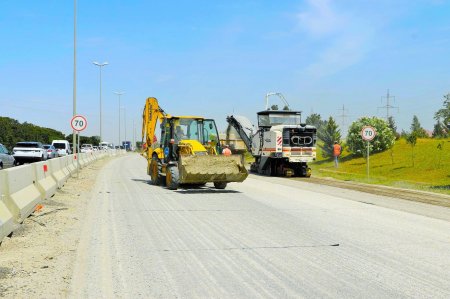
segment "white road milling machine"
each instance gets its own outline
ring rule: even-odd
[[[257,113],[258,126],[256,127],[252,124],[248,118],[236,115],[231,115],[227,117],[227,122],[234,127],[246,145],[247,149],[253,156],[255,160],[252,164],[250,170],[255,173],[273,176],[296,176],[311,177],[311,171],[307,163],[314,161],[316,158],[316,149],[317,131],[316,127],[301,123],[301,111],[291,111],[288,103],[281,93],[268,93],[266,96],[266,109]],[[269,107],[269,96],[278,96],[283,102],[285,106],[282,110],[278,110],[276,106]]]

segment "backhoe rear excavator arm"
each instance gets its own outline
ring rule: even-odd
[[[168,115],[164,111],[159,105],[157,99],[153,97],[149,97],[146,101],[143,112],[142,135],[142,141],[144,146],[144,156],[150,157],[153,151],[152,147],[154,140],[156,125],[159,120],[160,124]]]

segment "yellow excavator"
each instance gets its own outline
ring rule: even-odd
[[[173,116],[165,112],[160,106],[156,98],[150,97],[146,101],[143,113],[142,138],[143,144],[143,156],[148,160],[147,172],[151,177],[152,183],[156,185],[166,185],[168,189],[175,190],[181,185],[202,185],[212,181],[216,189],[225,189],[228,182],[243,182],[248,176],[242,155],[234,155],[228,156],[222,155],[217,128],[214,120],[196,116]],[[160,122],[160,137],[159,142],[155,135],[156,125]]]

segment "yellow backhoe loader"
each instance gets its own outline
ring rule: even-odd
[[[143,113],[142,138],[144,149],[144,155],[148,160],[147,172],[151,177],[152,183],[156,185],[166,185],[170,190],[175,190],[182,184],[202,185],[212,181],[216,189],[225,189],[228,182],[243,182],[248,175],[242,155],[235,155],[227,156],[219,154],[221,150],[217,128],[214,120],[195,116],[172,116],[164,112],[156,98],[150,97],[146,101]],[[155,135],[156,126],[159,121],[161,132],[159,143]]]

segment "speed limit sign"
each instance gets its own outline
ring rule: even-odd
[[[377,133],[376,132],[375,128],[371,126],[364,126],[361,131],[361,135],[364,140],[366,141],[370,141],[374,139]]]
[[[81,115],[76,115],[72,118],[71,123],[72,129],[79,132],[84,130],[87,126],[87,121],[85,117]]]

